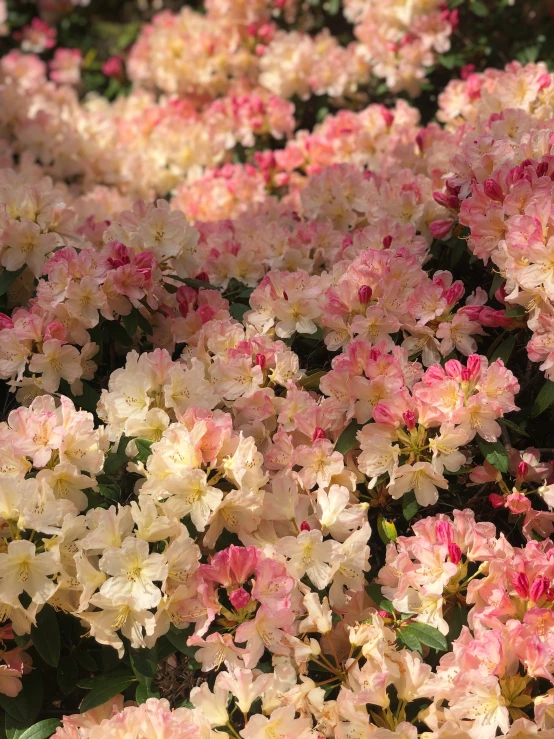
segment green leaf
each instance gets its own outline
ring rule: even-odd
[[[57,667],[60,657],[60,631],[55,611],[50,605],[45,605],[36,618],[36,626],[32,626],[31,631],[31,637],[35,648],[42,659],[49,665],[53,667]]]
[[[414,491],[410,491],[402,496],[402,507],[403,515],[406,521],[410,521],[417,513],[419,509],[419,505],[416,499]]]
[[[190,647],[187,645],[187,641],[190,635],[188,627],[186,630],[180,630],[173,626],[170,629],[165,635],[165,636],[175,649],[188,657],[194,658],[198,647]]]
[[[500,424],[505,426],[516,433],[520,435],[525,437],[530,438],[530,436],[521,426],[508,419],[504,418],[500,420]]]
[[[60,658],[57,669],[57,681],[61,691],[65,695],[71,694],[74,690],[79,678],[79,669],[75,657],[69,656]]]
[[[420,642],[432,648],[443,651],[447,651],[447,642],[445,636],[437,629],[427,624],[415,622],[413,622],[406,627],[405,632],[409,632],[411,636],[414,636]]]
[[[551,406],[554,402],[554,382],[547,380],[537,395],[534,401],[531,412],[530,417],[534,418],[541,414]]]
[[[0,296],[5,295],[9,290],[12,285],[22,272],[26,269],[26,264],[18,270],[13,272],[5,270],[0,274]]]
[[[182,278],[172,273],[170,277],[196,289],[202,288],[207,289],[216,290],[220,289],[210,283],[192,278]]]
[[[503,283],[505,278],[499,273],[495,273],[492,282],[491,287],[489,291],[489,298],[492,299],[497,291]]]
[[[245,313],[251,310],[250,306],[240,303],[234,303],[230,305],[229,311],[232,317],[239,322],[243,322],[243,320]]]
[[[99,493],[104,497],[111,502],[116,503],[120,502],[121,496],[121,490],[119,486],[114,481],[109,483],[99,483],[98,486]]]
[[[135,444],[138,450],[138,453],[136,458],[144,464],[146,463],[149,457],[152,453],[151,447],[153,442],[149,440],[137,438],[135,440]]]
[[[489,11],[486,5],[480,0],[473,0],[470,5],[472,12],[479,17],[483,18],[489,16]]]
[[[83,713],[96,707],[106,702],[115,696],[125,691],[137,679],[133,676],[121,676],[117,677],[102,677],[96,679],[94,685],[82,701],[79,712]]]
[[[136,332],[138,327],[138,311],[134,307],[128,315],[121,316],[121,321],[126,332],[131,339]]]
[[[402,643],[404,643],[407,648],[413,651],[421,652],[421,645],[417,637],[410,630],[410,624],[407,627],[398,631],[398,637]]]
[[[502,473],[508,473],[508,456],[504,445],[499,441],[491,442],[487,442],[480,437],[477,437],[477,443],[485,459],[493,466]]]
[[[106,330],[113,340],[122,345],[128,347],[133,345],[133,341],[125,329],[122,325],[115,321],[107,321],[104,325]]]
[[[525,318],[526,313],[524,307],[519,305],[515,305],[510,307],[505,310],[505,314],[507,317],[520,318]]]
[[[320,370],[312,373],[302,378],[299,382],[300,386],[306,389],[315,389],[319,388],[320,380],[328,373],[324,370]]]
[[[157,655],[155,649],[148,649],[140,648],[136,649],[132,648],[129,651],[131,661],[131,665],[136,675],[150,679],[155,678],[157,666]]]
[[[127,437],[123,435],[120,440],[116,450],[112,449],[107,456],[104,465],[104,472],[110,474],[114,473],[127,463],[128,458],[125,452],[128,443],[131,439],[131,437]]]
[[[370,598],[376,603],[378,609],[386,611],[389,613],[394,613],[395,609],[391,601],[385,598],[382,594],[382,586],[376,583],[371,583],[365,587],[365,589]]]
[[[160,696],[159,692],[152,690],[152,679],[146,679],[138,683],[135,695],[135,699],[138,704],[141,704],[145,702],[150,698],[159,698]]]
[[[42,705],[44,693],[43,679],[41,674],[38,670],[34,669],[30,673],[22,677],[22,689],[16,697],[12,698],[0,693],[0,706],[10,717],[24,726],[30,726],[36,719]]]
[[[463,626],[467,624],[467,611],[459,605],[447,613],[446,620],[449,626],[448,640],[449,644],[459,637]]]
[[[497,359],[501,359],[506,366],[516,344],[517,339],[517,335],[515,334],[506,339],[498,346],[489,359],[489,363],[493,362]]]
[[[100,397],[96,390],[93,389],[92,386],[85,381],[82,381],[83,391],[79,396],[71,392],[69,385],[65,382],[61,384],[59,392],[72,400],[77,409],[81,409],[95,414]]]
[[[52,718],[40,721],[32,726],[22,729],[15,729],[9,734],[7,730],[8,739],[49,739],[60,725],[61,722],[58,719]]]
[[[133,309],[136,310],[137,320],[138,327],[148,336],[151,336],[153,332],[153,328],[150,322],[142,315],[138,309]]]
[[[339,437],[335,445],[334,450],[339,452],[344,455],[357,445],[357,433],[361,430],[362,426],[353,419],[348,426],[344,430]]]

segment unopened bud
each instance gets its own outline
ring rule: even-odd
[[[550,582],[548,578],[544,577],[537,577],[534,581],[530,589],[529,594],[530,600],[537,603],[541,598],[549,589]]]
[[[402,414],[402,415],[408,430],[413,430],[415,427],[415,416],[413,412],[411,411],[407,411]]]
[[[303,521],[300,525],[300,530],[303,531],[310,531],[311,529],[311,528],[307,521]]]
[[[383,238],[382,245],[385,250],[389,249],[392,244],[393,239],[392,235],[388,235]]]
[[[255,362],[257,366],[258,366],[263,370],[265,369],[267,361],[266,356],[262,353],[257,353],[255,358]]]
[[[250,599],[250,595],[245,589],[241,587],[233,591],[229,594],[229,598],[234,608],[238,610],[245,607],[249,603]]]
[[[493,179],[489,178],[483,182],[483,188],[485,193],[491,200],[501,202],[501,204],[504,200],[504,194],[499,184]]]
[[[498,494],[492,493],[489,496],[489,501],[494,508],[499,508],[504,507],[505,503],[505,501],[504,497]]]
[[[321,439],[326,439],[326,433],[324,429],[320,427],[316,427],[313,433],[312,440],[313,441],[315,441]]]
[[[195,278],[196,279],[200,281],[208,283],[210,282],[209,277],[209,276],[206,271],[201,271],[203,272],[198,273]]]
[[[528,465],[525,461],[521,461],[523,462],[520,462],[517,468],[516,474],[516,478],[520,479],[521,480],[525,479],[528,473],[529,469]]]
[[[358,291],[358,296],[359,302],[363,305],[367,305],[371,299],[372,295],[372,288],[368,285],[362,285]]]
[[[527,576],[523,573],[519,573],[513,577],[513,586],[517,594],[522,598],[527,598],[529,594],[529,582]]]
[[[454,224],[454,221],[450,219],[444,219],[438,220],[432,222],[429,227],[433,238],[438,239],[442,239],[446,238],[451,231]]]
[[[449,557],[451,562],[456,565],[460,562],[462,553],[460,548],[456,543],[451,543],[448,545],[448,549]]]

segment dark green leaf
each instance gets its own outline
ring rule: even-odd
[[[523,307],[519,305],[515,305],[510,307],[505,310],[505,314],[507,317],[520,318],[524,318],[526,314]]]
[[[125,452],[128,443],[131,437],[122,436],[116,449],[113,448],[107,455],[104,465],[104,472],[110,474],[115,472],[128,462],[128,458]]]
[[[38,670],[34,669],[29,674],[22,677],[22,683],[23,687],[21,691],[15,698],[11,698],[5,695],[0,693],[0,707],[14,720],[25,726],[31,726],[37,717],[43,702],[44,690],[43,680],[42,676]]]
[[[152,452],[151,447],[153,443],[152,441],[138,438],[134,440],[138,450],[137,459],[145,464]]]
[[[479,17],[483,18],[489,16],[489,11],[486,5],[480,0],[474,0],[470,3],[470,7],[473,13]]]
[[[245,313],[251,310],[250,306],[240,303],[234,303],[230,305],[229,311],[232,317],[237,321],[242,322],[244,317]]]
[[[120,502],[121,496],[121,489],[116,483],[112,482],[110,483],[98,483],[98,489],[99,493],[111,502],[116,503]]]
[[[79,671],[77,662],[74,656],[68,656],[60,658],[57,669],[57,681],[61,691],[65,695],[71,694],[74,690],[79,678]]]
[[[397,531],[395,525],[391,522],[387,520],[380,514],[377,520],[377,530],[380,537],[384,544],[386,545],[392,541],[396,541],[397,537]]]
[[[303,388],[308,389],[315,389],[319,388],[320,381],[328,372],[321,370],[312,373],[302,378],[299,383]]]
[[[36,626],[31,627],[31,637],[35,648],[42,659],[49,665],[56,668],[59,662],[61,645],[60,642],[60,631],[55,611],[50,605],[45,605],[36,618]]]
[[[0,274],[0,297],[6,294],[14,282],[22,273],[26,269],[26,264],[18,270],[13,272],[9,272],[5,270]]]
[[[370,598],[376,603],[378,609],[386,611],[389,613],[393,613],[395,610],[393,605],[391,601],[385,598],[382,594],[382,586],[376,583],[372,583],[367,585],[365,589]]]
[[[172,626],[170,630],[165,635],[169,642],[181,653],[189,657],[194,657],[198,647],[190,647],[187,645],[187,641],[190,635],[189,630],[180,630]]]
[[[357,445],[357,435],[361,428],[363,427],[354,420],[352,420],[339,437],[335,445],[334,450],[339,452],[344,455]]]
[[[133,308],[129,314],[121,317],[122,324],[128,336],[132,338],[136,332],[138,327],[138,312],[136,308]]]
[[[530,438],[529,434],[520,426],[509,419],[504,418],[500,420],[500,424],[505,426],[517,434],[525,437]]]
[[[449,626],[448,641],[450,644],[459,637],[463,626],[467,624],[467,610],[458,605],[446,614],[446,620]]]
[[[407,493],[402,496],[402,509],[403,515],[406,521],[410,521],[417,513],[419,509],[419,505],[416,499],[415,494],[413,491]]]
[[[125,691],[137,678],[121,676],[119,677],[101,677],[96,679],[94,686],[82,701],[79,712],[83,713],[96,707],[106,702],[115,696]]]
[[[199,280],[192,278],[182,278],[172,273],[171,278],[179,281],[183,283],[196,289],[202,288],[207,289],[218,290],[219,288],[215,286],[210,283]]]
[[[155,649],[144,649],[142,648],[136,649],[131,648],[129,652],[131,660],[131,665],[136,675],[151,679],[155,677],[157,666],[157,655]]]
[[[85,381],[82,381],[83,390],[80,395],[74,395],[67,384],[60,388],[60,393],[70,398],[74,403],[77,409],[81,409],[92,413],[96,413],[97,405],[99,401],[100,397],[96,390],[93,389],[92,386]]]
[[[502,473],[508,473],[508,456],[505,447],[500,441],[490,442],[485,441],[481,437],[477,437],[478,445],[484,457],[488,462]]]
[[[133,341],[123,326],[117,322],[113,321],[107,321],[104,325],[106,330],[113,340],[122,345],[128,347],[133,345]]]
[[[418,641],[432,648],[443,651],[447,651],[447,642],[445,636],[437,629],[427,624],[415,622],[413,622],[406,627],[405,632],[409,632],[410,636],[414,636]]]
[[[147,336],[151,336],[153,332],[153,328],[150,322],[142,315],[136,308],[137,322],[138,326]]]
[[[501,274],[495,272],[492,282],[491,287],[489,293],[489,298],[492,299],[497,291],[503,283],[505,278],[503,278]]]
[[[398,637],[402,643],[404,643],[407,648],[413,651],[417,651],[421,652],[421,645],[416,635],[410,631],[410,625],[405,628],[398,631]]]
[[[537,395],[534,401],[531,412],[530,417],[534,418],[541,414],[551,406],[554,402],[554,382],[547,380]]]
[[[138,683],[137,688],[135,694],[135,699],[138,704],[141,704],[145,702],[150,698],[159,698],[160,694],[156,691],[152,690],[152,679],[146,679]]]
[[[15,729],[10,735],[7,731],[8,739],[49,739],[60,725],[60,721],[54,718],[50,718],[41,721],[25,729]]]
[[[489,360],[490,363],[494,362],[496,359],[500,359],[504,362],[505,366],[508,362],[515,346],[517,339],[517,335],[514,334],[502,342],[496,349],[490,357]]]

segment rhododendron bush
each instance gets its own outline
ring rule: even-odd
[[[99,2],[45,0],[20,7],[1,3],[0,117],[0,738],[11,739],[471,739],[554,737],[554,143],[554,73],[529,50],[500,67],[467,62],[465,28],[490,14],[486,4],[355,0],[321,5],[293,0],[206,0],[204,7],[135,5],[116,40],[92,50],[66,40],[98,12]],[[452,70],[433,100],[440,71]]]

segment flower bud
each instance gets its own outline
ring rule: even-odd
[[[537,177],[541,177],[546,175],[548,171],[548,162],[543,161],[538,164],[536,169]]]
[[[537,577],[534,581],[530,589],[529,594],[530,600],[537,603],[541,598],[549,589],[550,582],[548,578],[544,577]]]
[[[383,238],[382,245],[385,250],[389,249],[392,244],[393,238],[391,235],[388,235]]]
[[[229,598],[234,608],[238,610],[245,607],[249,603],[250,599],[250,595],[245,589],[241,587],[233,591],[229,594]]]
[[[210,283],[209,276],[204,270],[196,275],[195,279],[203,282]]]
[[[324,429],[320,427],[316,427],[313,433],[312,440],[313,441],[315,441],[321,439],[325,439],[327,438],[326,433]]]
[[[449,194],[444,193],[440,191],[433,191],[433,197],[436,203],[444,207],[451,209],[457,210],[459,207],[459,200],[455,195]]]
[[[460,562],[461,558],[461,550],[458,545],[454,543],[450,543],[448,546],[448,550],[449,558],[452,563],[456,565]]]
[[[372,295],[372,288],[368,285],[362,285],[358,291],[358,297],[359,301],[362,305],[366,305],[370,302]]]
[[[529,471],[529,466],[525,461],[521,461],[523,462],[520,462],[517,468],[516,474],[516,478],[520,480],[524,480],[526,478]]]
[[[414,429],[416,424],[415,421],[415,416],[413,412],[411,411],[407,411],[402,414],[402,415],[408,430],[412,430]]]
[[[255,362],[257,366],[258,366],[263,370],[265,369],[267,361],[266,356],[262,353],[257,353],[255,358]]]
[[[493,493],[489,495],[489,501],[494,508],[499,508],[504,507],[505,503],[504,497],[500,495]]]
[[[454,222],[452,219],[434,220],[430,225],[430,230],[433,238],[438,239],[443,239],[447,237],[451,231],[454,224]]]
[[[504,200],[504,194],[499,184],[492,178],[488,178],[483,184],[483,188],[485,193],[491,200],[501,202],[501,204]]]
[[[303,521],[300,525],[300,530],[303,531],[310,531],[311,529],[311,528],[307,521]]]
[[[529,582],[527,576],[521,572],[514,576],[513,581],[513,586],[517,594],[522,598],[526,599],[529,595]]]

